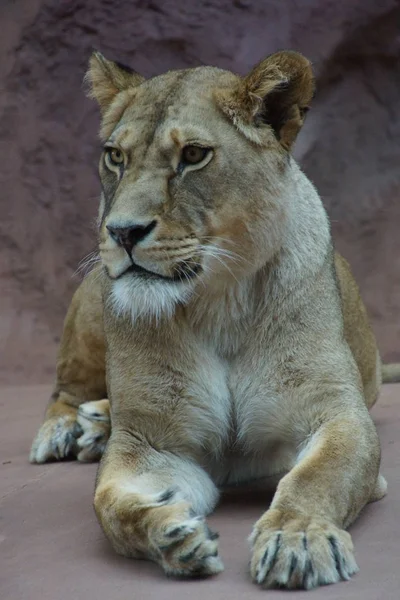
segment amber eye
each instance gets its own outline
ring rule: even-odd
[[[185,164],[195,164],[199,163],[206,157],[209,152],[208,148],[193,145],[189,145],[183,148],[182,153],[181,162]]]
[[[106,149],[106,155],[110,163],[114,165],[119,166],[124,163],[124,155],[122,151],[116,148],[113,148],[109,147],[107,148]]]

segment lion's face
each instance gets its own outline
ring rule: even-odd
[[[288,157],[272,125],[236,119],[232,113],[242,80],[231,73],[208,67],[173,72],[138,83],[138,76],[124,71],[116,65],[96,56],[92,61],[92,82],[94,95],[99,84],[93,69],[97,67],[122,78],[113,85],[121,88],[103,107],[103,125],[104,149],[100,162],[102,197],[99,214],[99,253],[107,274],[113,281],[113,297],[118,308],[131,308],[132,301],[140,312],[155,314],[172,311],[177,302],[186,302],[191,295],[247,277],[264,265],[276,250],[279,229],[285,213],[281,198],[285,183],[285,174],[289,166]]]

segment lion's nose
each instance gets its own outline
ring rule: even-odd
[[[156,221],[153,221],[147,225],[135,224],[120,226],[107,225],[107,228],[112,238],[130,254],[136,244],[142,240],[153,230],[156,225]]]

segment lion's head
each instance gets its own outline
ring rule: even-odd
[[[301,126],[313,92],[313,79],[310,64],[303,56],[293,52],[279,52],[265,59],[244,78],[216,68],[202,67],[171,72],[146,80],[136,73],[94,52],[87,77],[91,94],[99,103],[102,114],[101,137],[105,144],[100,163],[102,192],[99,216],[99,250],[106,273],[113,281],[113,296],[117,307],[150,314],[170,313],[177,303],[185,303],[191,295],[247,277],[263,266],[277,250],[281,222],[285,219],[285,206],[282,200],[290,168],[289,151]]]

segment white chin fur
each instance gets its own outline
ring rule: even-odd
[[[171,318],[178,303],[186,304],[192,294],[193,286],[185,282],[173,282],[152,280],[148,280],[139,276],[130,276],[119,279],[113,283],[110,301],[114,310],[119,315],[130,315],[133,322],[139,318],[156,319],[158,322],[162,317]]]

